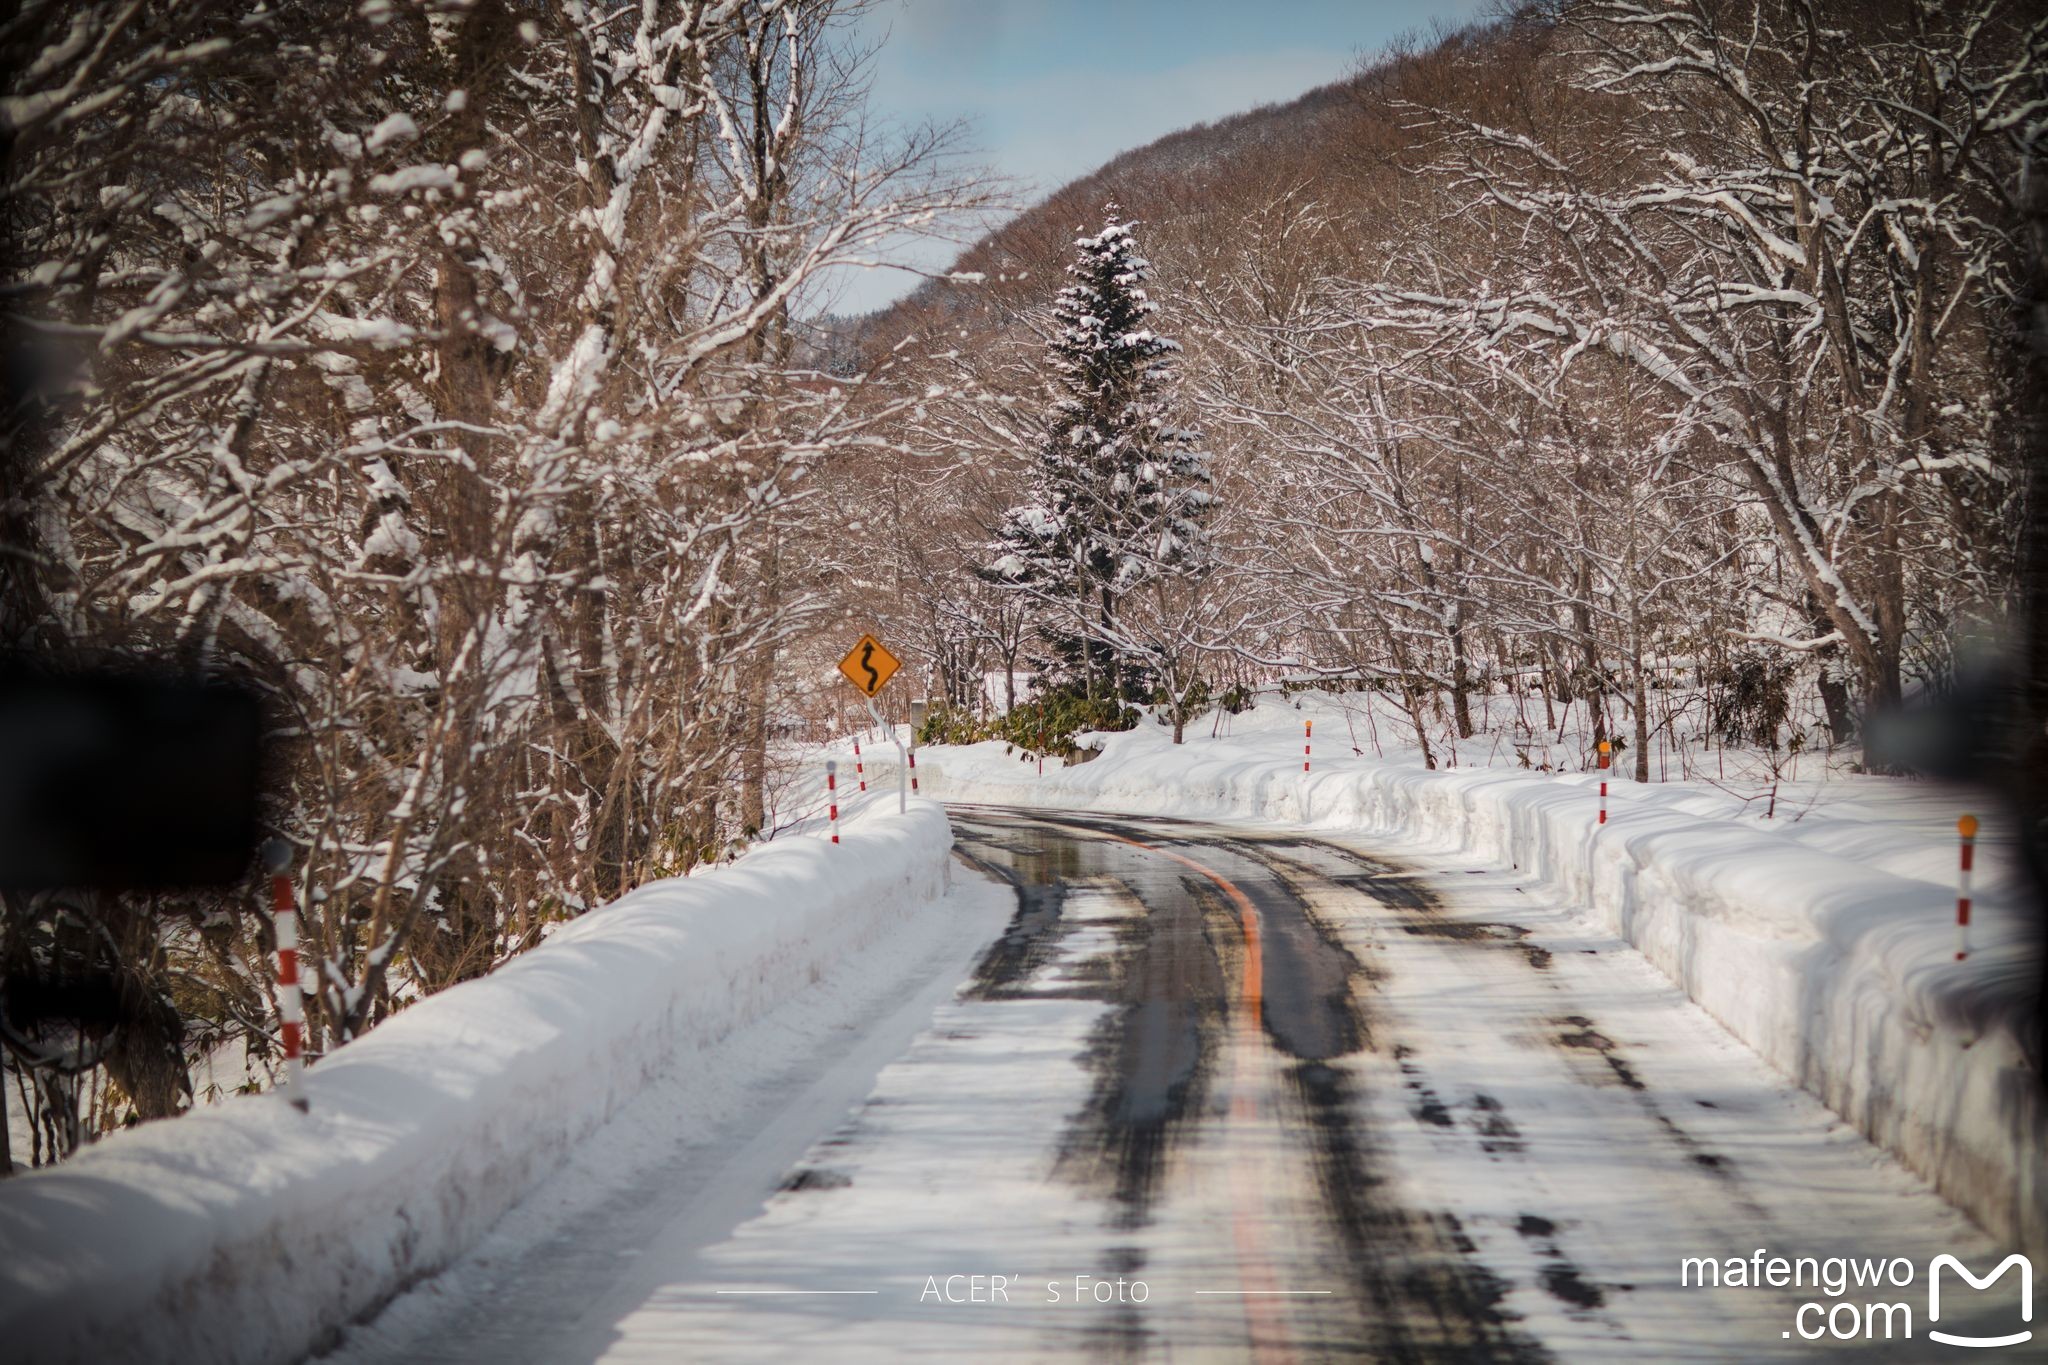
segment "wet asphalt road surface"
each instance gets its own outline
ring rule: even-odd
[[[1108,882],[1132,895],[1143,912],[1118,921],[1115,947],[1066,989],[1110,1007],[1084,1054],[1094,1088],[1060,1139],[1059,1175],[1100,1191],[1106,1222],[1133,1234],[1118,1266],[1149,1273],[1143,1237],[1177,1154],[1202,1143],[1257,1148],[1242,1155],[1267,1177],[1232,1192],[1241,1285],[1211,1295],[1245,1300],[1244,1355],[1269,1358],[1516,1362],[1550,1358],[1497,1309],[1502,1287],[1482,1264],[1462,1254],[1455,1230],[1390,1200],[1384,1162],[1358,1101],[1359,1079],[1350,1061],[1373,1046],[1372,972],[1310,908],[1302,882],[1353,888],[1397,914],[1427,919],[1434,903],[1428,890],[1385,864],[1330,848],[1348,870],[1334,874],[1288,856],[1293,841],[1240,836],[1227,840],[1173,822],[955,810],[955,830],[962,855],[1016,888],[1017,919],[979,966],[971,994],[989,1000],[1024,989],[1070,927],[1062,903]],[[1131,1320],[1124,1339],[1097,1342],[1107,1356],[1139,1356],[1171,1335]],[[1311,1220],[1276,1229],[1263,1202],[1276,1195]]]
[[[1463,1362],[1928,1359],[1926,1342],[1796,1340],[1795,1312],[1816,1290],[1702,1289],[1681,1284],[1680,1257],[1815,1256],[1962,1257],[1985,1270],[2000,1251],[1939,1198],[1735,1041],[1626,944],[1563,909],[1533,902],[1514,875],[1282,829],[953,805],[960,904],[975,926],[951,969],[934,969],[913,1041],[848,1043],[885,1058],[869,1086],[763,1123],[803,1157],[706,1164],[687,1154],[617,1191],[600,1212],[423,1287],[391,1325],[367,1332],[350,1361],[1312,1361]],[[2018,1305],[1993,1298],[1943,1314],[1944,1329],[2004,1323]],[[1884,1297],[1925,1307],[1920,1285]],[[464,1300],[459,1315],[439,1311],[437,1294]]]
[[[1114,1239],[1111,1260],[1168,1288],[1168,1304],[1124,1312],[1088,1342],[1098,1358],[1512,1362],[1589,1359],[1800,1359],[1834,1351],[1863,1359],[1925,1359],[1928,1343],[1794,1339],[1794,1309],[1822,1294],[1680,1288],[1679,1256],[1746,1256],[1760,1246],[1793,1255],[1929,1255],[1960,1246],[1997,1255],[1960,1216],[1741,1047],[1626,946],[1555,915],[1533,914],[1515,881],[1432,859],[1412,867],[1315,836],[1169,820],[953,807],[959,853],[1015,888],[1017,917],[980,966],[968,995],[988,1000],[1049,989],[1042,969],[1090,916],[1073,913],[1106,894],[1132,903],[1105,945],[1055,987],[1106,1007],[1080,1056],[1091,1090],[1060,1133],[1054,1177],[1091,1192]],[[1201,1253],[1228,1242],[1228,1268]],[[1981,1305],[1986,1324],[2017,1305]]]

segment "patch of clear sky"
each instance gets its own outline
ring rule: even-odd
[[[872,113],[893,125],[967,120],[977,158],[1017,184],[1016,201],[1026,204],[1126,151],[1174,130],[1294,97],[1347,74],[1359,61],[1402,35],[1483,18],[1492,0],[880,0],[856,25],[855,41],[882,44],[873,66]],[[838,286],[833,311],[852,314],[880,308],[915,287],[918,277],[900,269],[858,270]],[[898,255],[928,269],[943,267],[958,249],[958,243],[904,242]]]

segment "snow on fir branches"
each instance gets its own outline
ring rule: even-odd
[[[1116,691],[1142,690],[1144,679],[1126,676],[1130,651],[1119,621],[1122,598],[1164,577],[1196,579],[1208,569],[1208,539],[1202,524],[1215,507],[1206,455],[1197,449],[1199,434],[1172,421],[1178,344],[1152,329],[1157,306],[1143,288],[1151,266],[1139,253],[1133,229],[1111,204],[1101,232],[1075,242],[1077,254],[1056,303],[1045,365],[1056,392],[1036,454],[1031,499],[1004,514],[985,575],[1032,597],[1049,610],[1041,631],[1070,672],[1077,666],[1092,694],[1098,677],[1113,679]]]

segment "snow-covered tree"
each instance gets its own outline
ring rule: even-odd
[[[503,0],[457,5],[217,3],[32,5],[0,29],[0,201],[9,213],[9,380],[0,491],[0,649],[44,661],[170,658],[191,675],[250,678],[271,701],[276,761],[266,820],[295,850],[311,1054],[348,1042],[415,997],[488,970],[563,919],[642,882],[720,856],[762,824],[761,769],[775,660],[814,607],[805,526],[818,471],[871,443],[890,402],[858,403],[860,376],[818,376],[798,344],[807,302],[844,270],[977,198],[943,161],[945,130],[878,136],[862,115],[861,61],[846,27],[860,0],[660,0],[614,8]],[[245,888],[94,906],[96,925],[141,925],[121,949],[143,999],[173,1001],[143,1069],[100,1068],[116,1089],[81,1128],[172,1112],[189,1087],[185,1058],[240,1039],[260,1074],[277,1014],[265,929]],[[0,969],[28,962],[56,911],[0,890]]]
[[[1523,228],[1482,257],[1426,236],[1369,287],[1361,311],[1381,327],[1420,329],[1556,394],[1580,358],[1602,351],[1653,382],[1677,424],[1702,424],[1800,582],[1796,600],[1759,611],[1750,632],[1817,659],[1835,738],[1853,730],[1851,691],[1882,704],[1901,697],[1913,658],[1951,634],[1959,610],[1983,601],[2001,578],[2013,483],[2000,466],[2000,400],[1983,386],[1983,357],[2001,325],[2013,256],[2007,177],[2016,132],[2035,116],[2047,28],[1994,3],[1900,9],[1750,4],[1645,6],[1592,0],[1560,7],[1559,59],[1589,121],[1611,115],[1615,127],[1594,140],[1435,111],[1451,155],[1425,168],[1491,219]]]
[[[1072,282],[1059,292],[1045,359],[1057,393],[1038,446],[1031,500],[1010,510],[999,527],[989,575],[1046,605],[1049,620],[1040,628],[1066,667],[1077,671],[1090,696],[1149,692],[1142,666],[1133,677],[1118,627],[1120,598],[1164,575],[1196,576],[1206,567],[1207,539],[1202,523],[1214,505],[1205,455],[1197,449],[1198,432],[1174,424],[1172,398],[1179,345],[1150,326],[1157,307],[1143,287],[1149,272],[1132,230],[1111,205],[1102,231],[1076,241],[1077,258],[1067,269]]]

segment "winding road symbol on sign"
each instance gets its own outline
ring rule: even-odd
[[[873,697],[884,687],[899,668],[901,663],[872,635],[864,635],[839,663],[839,671],[866,696]]]

